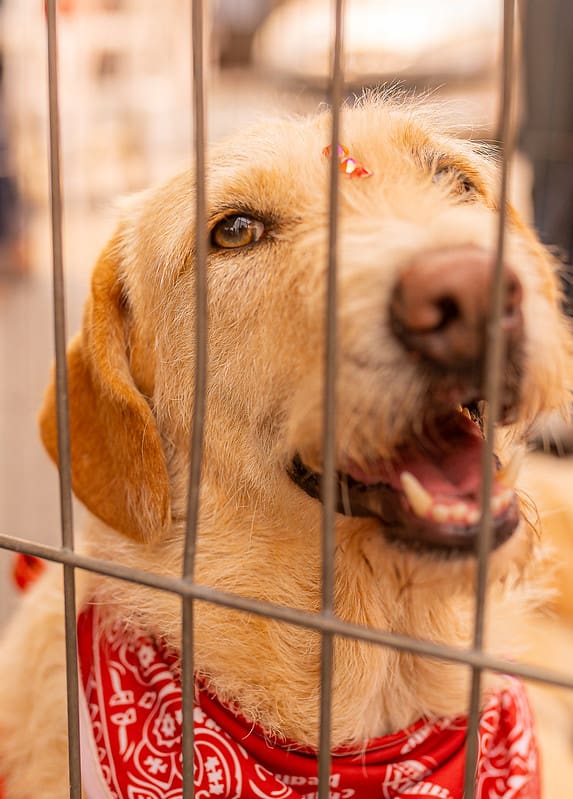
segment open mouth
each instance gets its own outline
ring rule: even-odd
[[[337,473],[337,511],[348,516],[376,518],[380,521],[388,538],[418,548],[428,548],[463,554],[475,551],[481,516],[481,495],[484,441],[481,416],[477,405],[426,421],[422,435],[398,448],[392,458],[359,465],[348,459]],[[492,466],[494,473],[491,501],[491,511],[494,549],[512,536],[519,522],[519,505],[512,485],[516,463],[512,461],[503,468],[495,456]],[[321,475],[306,466],[297,454],[290,464],[289,475],[295,483],[313,498],[321,500]]]

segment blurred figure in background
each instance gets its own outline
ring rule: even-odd
[[[569,0],[525,0],[523,21],[526,113],[522,134],[522,145],[532,164],[534,179],[533,195],[535,224],[546,244],[558,247],[569,268],[566,277],[566,289],[570,314],[573,310],[573,93],[573,2]]]
[[[569,0],[523,0],[523,48],[525,87],[525,114],[520,144],[531,162],[533,170],[533,189],[534,223],[544,243],[556,249],[565,264],[562,270],[566,310],[573,317],[573,32],[573,2]],[[543,426],[535,431],[536,443],[541,449],[554,451],[558,454],[573,454],[573,426],[564,422],[560,415],[555,414],[550,417]]]
[[[21,233],[21,211],[17,186],[12,172],[8,144],[7,123],[5,115],[3,66],[3,53],[0,39],[0,279],[21,276],[26,270],[26,261]],[[0,14],[2,9],[2,0],[0,0]]]
[[[251,60],[251,49],[254,35],[257,29],[273,7],[278,4],[278,0],[215,0],[212,4],[213,26],[217,33],[217,40],[215,44],[215,55],[221,66],[226,67],[239,66],[249,64]]]

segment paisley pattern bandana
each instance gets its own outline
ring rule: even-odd
[[[86,799],[182,799],[181,739],[182,709],[181,687],[174,658],[155,641],[145,637],[129,639],[125,631],[102,625],[97,608],[87,607],[78,620],[79,661],[81,685],[82,769]],[[296,746],[269,740],[259,729],[232,713],[204,691],[198,691],[194,711],[194,777],[196,798],[219,797],[226,799],[316,799],[318,787],[316,753]],[[345,750],[333,753],[330,786],[330,799],[404,799],[423,796],[441,799],[462,799],[466,728],[466,718],[446,718],[437,720],[422,720],[402,731],[373,740],[357,751]],[[523,687],[518,681],[507,677],[504,689],[490,698],[481,715],[476,799],[540,799],[538,759],[531,715]]]

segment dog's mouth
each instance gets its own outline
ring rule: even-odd
[[[474,405],[425,421],[423,434],[398,447],[393,459],[381,459],[361,466],[349,458],[337,473],[337,511],[348,516],[377,518],[382,524],[385,535],[389,538],[416,548],[432,549],[467,555],[475,551],[480,526],[484,440],[482,416],[478,404]],[[512,536],[519,522],[519,506],[512,484],[513,462],[502,468],[498,458],[494,456],[494,476],[491,499],[491,511],[494,549]],[[321,474],[308,468],[296,454],[288,469],[291,479],[311,497],[321,500]]]

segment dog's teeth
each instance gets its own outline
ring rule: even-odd
[[[467,515],[467,524],[472,525],[477,524],[480,518],[480,511],[476,508],[468,510]]]
[[[431,515],[434,521],[439,523],[443,523],[449,520],[450,513],[448,507],[444,505],[439,504],[435,504],[431,510]]]
[[[481,511],[477,508],[469,507],[464,501],[451,504],[444,504],[436,502],[416,477],[411,473],[406,471],[401,473],[400,479],[404,493],[414,513],[421,518],[430,518],[439,524],[448,523],[456,523],[468,525],[473,525],[478,523],[481,517]],[[497,515],[509,506],[514,496],[512,488],[506,488],[491,499],[491,515]]]
[[[491,504],[492,512],[497,513],[508,508],[511,503],[514,496],[514,492],[512,488],[507,488],[501,493],[492,499]]]
[[[469,409],[466,407],[462,407],[461,410],[462,414],[467,417],[470,421],[473,421]]]
[[[468,511],[467,506],[463,503],[459,503],[452,506],[449,512],[450,517],[453,521],[462,522],[466,520]]]
[[[524,453],[523,449],[516,449],[507,463],[495,476],[496,481],[500,482],[511,489],[515,484],[523,461]]]
[[[431,495],[427,492],[415,476],[407,471],[403,471],[400,476],[400,480],[405,494],[412,509],[417,516],[422,517],[426,516],[432,506],[433,502]]]
[[[500,496],[493,497],[491,501],[491,509],[493,514],[497,514],[502,508],[504,504],[503,496],[499,495]]]

